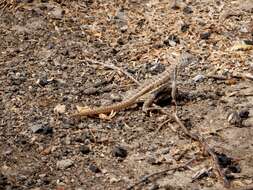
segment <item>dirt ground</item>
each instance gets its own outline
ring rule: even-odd
[[[169,65],[182,64],[184,68],[179,70],[177,78],[179,92],[184,95],[177,102],[178,115],[189,130],[201,134],[216,153],[222,155],[220,163],[226,158],[231,158],[236,164],[227,175],[231,184],[231,189],[253,184],[253,83],[252,79],[253,69],[253,0],[247,0],[187,0],[174,2],[169,0],[89,0],[71,1],[33,0],[7,1],[1,0],[0,5],[0,150],[0,189],[31,189],[42,190],[47,189],[68,190],[126,189],[146,176],[194,159],[187,167],[149,178],[133,188],[154,190],[199,189],[209,190],[224,189],[222,181],[210,156],[206,155],[200,144],[187,137],[176,122],[165,123],[169,116],[158,111],[143,112],[140,104],[118,112],[109,120],[96,117],[74,118],[70,116],[77,111],[76,106],[98,106],[121,101],[126,92],[138,86],[122,72],[88,60],[99,61],[105,64],[112,64],[131,74],[137,80],[142,82],[164,71]],[[170,100],[157,103],[172,114],[174,107]],[[195,180],[194,175],[200,171],[208,171]],[[249,45],[236,45],[244,40]]]

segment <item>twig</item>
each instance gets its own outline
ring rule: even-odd
[[[192,139],[196,141],[200,141],[199,140],[197,135],[190,132],[181,121],[178,117],[176,113],[174,113],[173,117],[174,119],[179,125],[185,134]]]
[[[195,160],[195,158],[192,158],[192,159],[183,164],[170,168],[160,171],[144,176],[141,180],[128,187],[127,190],[130,190],[142,183],[146,182],[148,179],[157,175],[161,175],[166,173],[170,171],[173,171],[178,170],[178,169],[187,167],[189,164]]]
[[[108,64],[98,61],[87,58],[84,59],[86,60],[80,60],[82,61],[86,61],[94,64],[98,64],[103,66],[109,68],[116,70],[117,70],[122,73],[126,75],[128,77],[134,82],[138,85],[142,84],[139,82],[133,77],[132,76],[131,74],[121,68],[118,67],[112,64]]]
[[[201,134],[192,133],[189,131],[181,121],[177,115],[177,106],[176,106],[175,113],[173,115],[174,120],[177,122],[182,129],[185,134],[193,140],[197,141],[201,144],[203,148],[211,157],[214,163],[215,167],[218,172],[219,175],[223,182],[225,187],[230,187],[230,186],[229,182],[219,164],[219,161],[215,153],[210,147],[208,143],[206,142],[205,138],[200,135]],[[175,68],[174,76],[174,80],[176,80],[176,70]],[[174,102],[175,101],[176,93],[176,91],[174,91],[175,94],[173,94],[174,98]],[[175,105],[178,105],[176,103],[176,101],[175,104]],[[176,82],[175,83],[176,85]]]
[[[184,125],[178,117],[176,113],[175,112],[174,117],[175,121],[179,124],[179,126],[183,129],[184,133],[192,139],[199,142],[202,146],[205,151],[210,155],[214,163],[216,170],[217,170],[220,177],[223,180],[224,186],[228,188],[230,186],[229,182],[219,164],[219,163],[218,159],[215,153],[210,147],[204,138],[200,135],[194,134],[189,131]]]

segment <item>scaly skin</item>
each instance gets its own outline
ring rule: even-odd
[[[113,111],[119,111],[127,108],[132,105],[136,103],[137,99],[149,92],[153,89],[165,83],[170,80],[171,75],[171,71],[173,71],[173,69],[171,67],[167,69],[162,73],[155,77],[155,79],[151,79],[151,82],[148,84],[141,85],[139,89],[136,94],[133,95],[127,99],[121,102],[106,106],[97,107],[84,109],[80,111],[80,112],[73,115],[74,116],[94,116],[100,114],[105,114],[110,113]]]

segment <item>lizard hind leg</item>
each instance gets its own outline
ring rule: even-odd
[[[142,110],[146,113],[149,111],[156,109],[157,109],[157,106],[154,107],[156,108],[151,108],[152,104],[168,104],[170,103],[172,99],[171,94],[171,84],[170,84],[167,83],[160,86],[150,93],[148,97],[146,99],[143,104]],[[159,105],[158,107],[160,108]]]

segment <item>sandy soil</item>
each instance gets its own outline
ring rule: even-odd
[[[225,189],[210,156],[205,154],[200,144],[192,140],[184,134],[178,124],[172,121],[163,125],[169,116],[158,111],[144,113],[140,104],[119,112],[108,121],[97,117],[77,119],[70,116],[76,112],[76,106],[98,106],[120,101],[126,92],[138,86],[125,75],[117,70],[108,68],[104,65],[92,63],[86,59],[99,61],[105,64],[112,64],[131,74],[137,80],[142,82],[162,72],[171,64],[183,64],[183,69],[179,70],[177,79],[179,92],[185,95],[178,100],[178,116],[190,131],[201,134],[216,153],[220,155],[220,165],[227,157],[237,164],[230,168],[224,167],[232,188],[253,184],[253,146],[252,142],[253,128],[253,89],[252,80],[245,78],[244,74],[253,75],[253,50],[252,46],[253,24],[252,16],[253,1],[244,1],[188,0],[175,2],[167,0],[123,0],[43,1],[2,1],[0,16],[0,163],[0,189],[32,189],[36,190],[53,189],[61,190],[66,189],[82,190],[87,189],[125,189],[141,179],[145,176],[186,162],[195,157],[188,167],[152,177],[133,189],[196,189]],[[169,100],[157,103],[172,114],[174,108]],[[211,168],[205,175],[193,180],[195,173]],[[244,41],[250,45],[238,47],[237,43]],[[216,78],[211,76],[221,76],[224,78]]]

